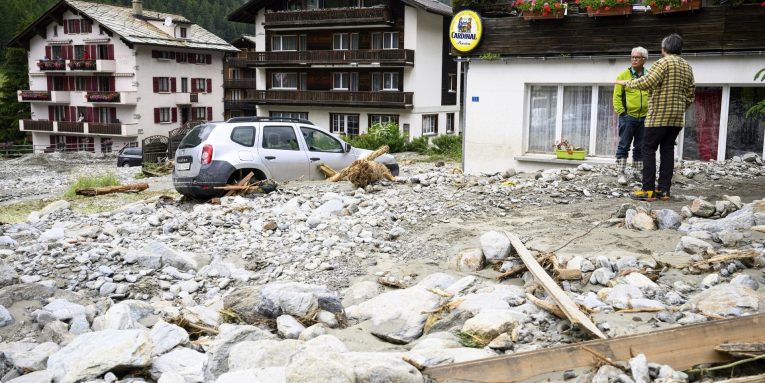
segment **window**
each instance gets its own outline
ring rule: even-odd
[[[378,32],[376,32],[371,34],[371,49],[382,49],[382,33]]]
[[[183,27],[181,27],[180,30],[180,37],[183,38],[187,38],[187,28]]]
[[[293,128],[289,126],[267,126],[263,128],[263,140],[262,147],[265,149],[288,150],[299,150],[298,140]]]
[[[97,87],[99,91],[114,91],[113,87],[110,83],[110,78],[108,77],[97,77]]]
[[[202,64],[206,63],[207,61],[207,56],[204,54],[194,54],[195,58],[195,63]]]
[[[319,152],[342,153],[344,152],[342,144],[338,140],[326,133],[318,130],[305,127],[301,127],[301,132],[308,147],[308,151]]]
[[[75,59],[80,60],[84,58],[85,47],[82,45],[75,45],[74,48]]]
[[[166,60],[170,60],[174,58],[174,56],[173,52],[167,51],[157,51],[156,54],[155,53],[157,59]]]
[[[382,74],[379,72],[372,72],[371,77],[371,90],[374,91],[378,91],[382,90],[382,79],[381,81]]]
[[[334,72],[333,75],[333,90],[349,90],[349,74],[346,72]]]
[[[276,35],[272,37],[272,42],[271,51],[297,51],[297,35]]]
[[[446,132],[449,133],[454,133],[454,123],[455,113],[447,113],[446,116]]]
[[[383,90],[393,90],[397,91],[399,88],[399,73],[395,72],[384,72],[383,75]]]
[[[359,134],[359,114],[340,114],[330,113],[330,131],[333,133],[347,134],[348,135],[354,136]]]
[[[58,37],[58,26],[53,26],[53,35],[54,37]]]
[[[576,147],[588,148],[590,141],[591,110],[592,100],[592,86],[563,86],[563,104],[562,127],[561,137],[568,139],[569,142]]]
[[[206,91],[206,83],[207,83],[206,79],[202,78],[198,78],[196,79],[192,80],[196,82],[196,86],[197,92],[201,93],[205,93]]]
[[[307,36],[306,34],[302,34],[300,35],[299,36],[299,48],[301,51],[305,51],[308,50],[307,43]]]
[[[171,113],[170,108],[159,108],[160,116],[160,120],[159,118],[160,123],[169,123],[171,119]],[[105,108],[101,108],[99,109],[103,109]]]
[[[205,107],[195,107],[193,108],[192,109],[192,119],[198,121],[202,121],[207,120],[207,116],[206,109]]]
[[[114,59],[109,57],[109,50],[108,45],[102,44],[97,46],[97,59],[105,60]]]
[[[748,152],[753,152],[759,154],[763,154],[763,140],[765,136],[765,117],[747,118],[745,116],[747,110],[759,101],[765,99],[765,87],[730,87],[730,94],[728,112],[728,118],[725,159],[742,155]]]
[[[176,61],[179,63],[187,63],[188,61],[188,54],[186,53],[182,53],[178,52],[177,54],[176,52]]]
[[[532,86],[530,92],[529,138],[528,149],[529,152],[550,152],[555,139],[558,87],[556,86]]]
[[[157,79],[159,83],[159,88],[158,88],[160,93],[169,93],[170,91],[170,81],[168,77],[161,77]]]
[[[75,90],[80,91],[82,91],[87,90],[86,79],[85,77],[76,77],[74,78],[75,84]]]
[[[66,20],[67,25],[67,33],[70,34],[76,34],[80,32],[80,20],[70,19],[71,20]]]
[[[382,38],[383,36],[383,49],[398,49],[399,41],[399,36],[398,32],[384,32]]]
[[[297,73],[290,73],[278,72],[272,74],[272,83],[271,88],[276,89],[297,89]]]
[[[276,111],[272,111],[268,113],[270,117],[278,117],[287,118],[302,119],[307,120],[308,118],[308,113],[306,112],[296,112]]]
[[[236,127],[232,130],[231,137],[232,141],[241,145],[246,146],[252,147],[254,145],[255,135],[255,128],[251,126],[239,126],[241,127]]]
[[[612,99],[613,95],[613,86],[598,86],[598,93],[597,117],[596,126],[596,145],[595,152],[600,155],[615,156],[619,138],[618,135],[618,115],[614,112]]]
[[[181,92],[184,93],[188,93],[188,78],[181,78]]]
[[[112,112],[110,110],[114,108],[96,108],[97,114],[100,122],[104,123],[108,123],[111,122],[111,118]],[[170,120],[170,108],[161,108],[160,113],[160,117],[162,117],[162,109],[168,110],[167,111],[167,122],[171,121]]]
[[[349,38],[349,34],[345,33],[337,33],[333,35],[333,50],[348,50],[349,48],[350,43]]]
[[[683,159],[708,161],[718,159],[718,147],[720,128],[720,119],[723,91],[722,87],[696,87],[694,102],[685,113],[685,126],[682,132],[683,136],[681,147]]]
[[[387,115],[373,114],[369,114],[369,127],[370,127],[376,124],[384,125],[388,123],[394,123],[398,124],[399,120],[399,115]]]
[[[448,91],[451,92],[456,92],[457,90],[457,74],[455,73],[449,73],[448,76]]]
[[[62,47],[60,46],[52,46],[51,49],[51,53],[52,57],[49,58],[51,59],[58,59],[62,57]]]
[[[241,72],[238,68],[234,68],[230,70],[230,78],[233,79],[241,79]]]
[[[437,130],[438,114],[426,114],[428,115],[423,115],[423,119],[422,132],[423,135],[432,135],[437,134]]]
[[[242,99],[242,97],[241,90],[237,89],[233,89],[235,90],[231,90],[230,100],[237,101]]]

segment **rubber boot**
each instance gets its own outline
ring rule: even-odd
[[[632,164],[633,174],[636,180],[642,180],[642,176],[643,162],[641,161],[633,161]]]
[[[616,161],[618,172],[618,176],[617,183],[621,185],[627,185],[628,183],[626,177],[626,171],[627,159],[625,158],[617,158]]]

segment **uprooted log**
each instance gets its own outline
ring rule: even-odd
[[[101,195],[120,192],[137,192],[145,190],[149,188],[148,183],[140,183],[136,184],[132,184],[115,186],[78,189],[74,192],[78,195],[91,196]]]
[[[330,178],[336,174],[337,174],[337,172],[326,164],[322,163],[318,165],[318,169],[328,178]]]
[[[678,370],[685,370],[700,364],[724,362],[731,359],[730,355],[716,351],[715,347],[724,342],[765,342],[765,313],[744,317],[714,321],[646,333],[608,339],[596,340],[526,352],[500,356],[474,361],[457,363],[425,369],[424,374],[438,382],[519,382],[549,373],[584,367],[594,367],[603,361],[584,349],[585,347],[613,361],[626,361],[638,354],[644,354],[650,362],[669,365]],[[735,382],[759,382],[763,380],[741,380]]]
[[[363,188],[372,183],[379,180],[386,179],[393,182],[395,179],[392,175],[387,167],[383,164],[378,162],[365,160],[355,160],[348,168],[348,179],[356,188]]]
[[[389,149],[388,145],[384,145],[371,153],[362,160],[367,161],[372,161],[383,154],[388,153]],[[350,166],[343,169],[336,174],[327,179],[331,182],[337,182],[348,176]]]

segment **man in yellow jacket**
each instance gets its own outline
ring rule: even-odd
[[[642,149],[642,142],[645,118],[648,112],[648,91],[616,85],[613,94],[613,106],[619,117],[618,131],[619,135],[619,140],[616,153],[616,160],[619,174],[617,182],[622,185],[627,185],[627,161],[631,144],[633,147],[632,162],[632,173],[639,178],[642,173],[643,162]],[[642,47],[636,47],[631,50],[631,66],[618,75],[617,80],[630,80],[642,77],[648,72],[645,66],[648,54],[647,50]]]

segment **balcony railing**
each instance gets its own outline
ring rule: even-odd
[[[229,63],[234,67],[261,66],[303,65],[318,64],[372,64],[410,66],[414,64],[414,50],[404,49],[391,49],[389,50],[331,50],[309,51],[280,51],[240,53],[238,57],[230,59]]]
[[[97,67],[96,60],[68,60],[68,66],[70,70],[78,70],[95,71]]]
[[[257,88],[256,80],[252,79],[230,79],[228,80],[224,80],[224,88],[232,88],[253,89]]]
[[[115,135],[122,135],[122,125],[119,123],[89,123],[89,132],[92,134]]]
[[[263,105],[268,104],[315,105],[338,106],[369,106],[380,107],[411,108],[412,104],[413,92],[360,92],[338,91],[318,91],[262,90],[254,92],[254,97],[245,101]]]
[[[108,104],[133,105],[137,104],[137,92],[121,92],[99,91],[89,91],[84,94],[84,101],[96,104]]]
[[[115,72],[116,68],[116,60],[100,60],[67,60],[67,70],[74,71],[102,72]]]
[[[297,26],[301,25],[308,26],[343,24],[388,23],[393,21],[388,6],[381,7],[355,8],[342,8],[267,12],[265,15],[264,27]]]
[[[21,120],[21,131],[36,131],[51,132],[54,130],[53,126],[53,122],[48,120]]]
[[[91,134],[117,136],[135,136],[137,133],[137,124],[107,123],[84,122],[64,121],[36,120],[20,120],[20,131],[45,132],[54,132],[74,134]]]
[[[57,121],[57,131],[65,133],[85,133],[85,124],[81,122],[61,121]]]
[[[40,71],[66,71],[66,60],[59,59],[57,60],[37,60],[37,66]]]
[[[247,110],[252,111],[256,110],[256,105],[253,101],[241,100],[224,100],[224,108],[228,110]]]
[[[53,104],[69,103],[71,99],[69,91],[47,91],[25,90],[19,90],[17,93],[18,102],[46,103]]]
[[[199,101],[199,94],[197,93],[175,93],[175,103],[179,105],[191,104],[192,103],[198,103]]]

